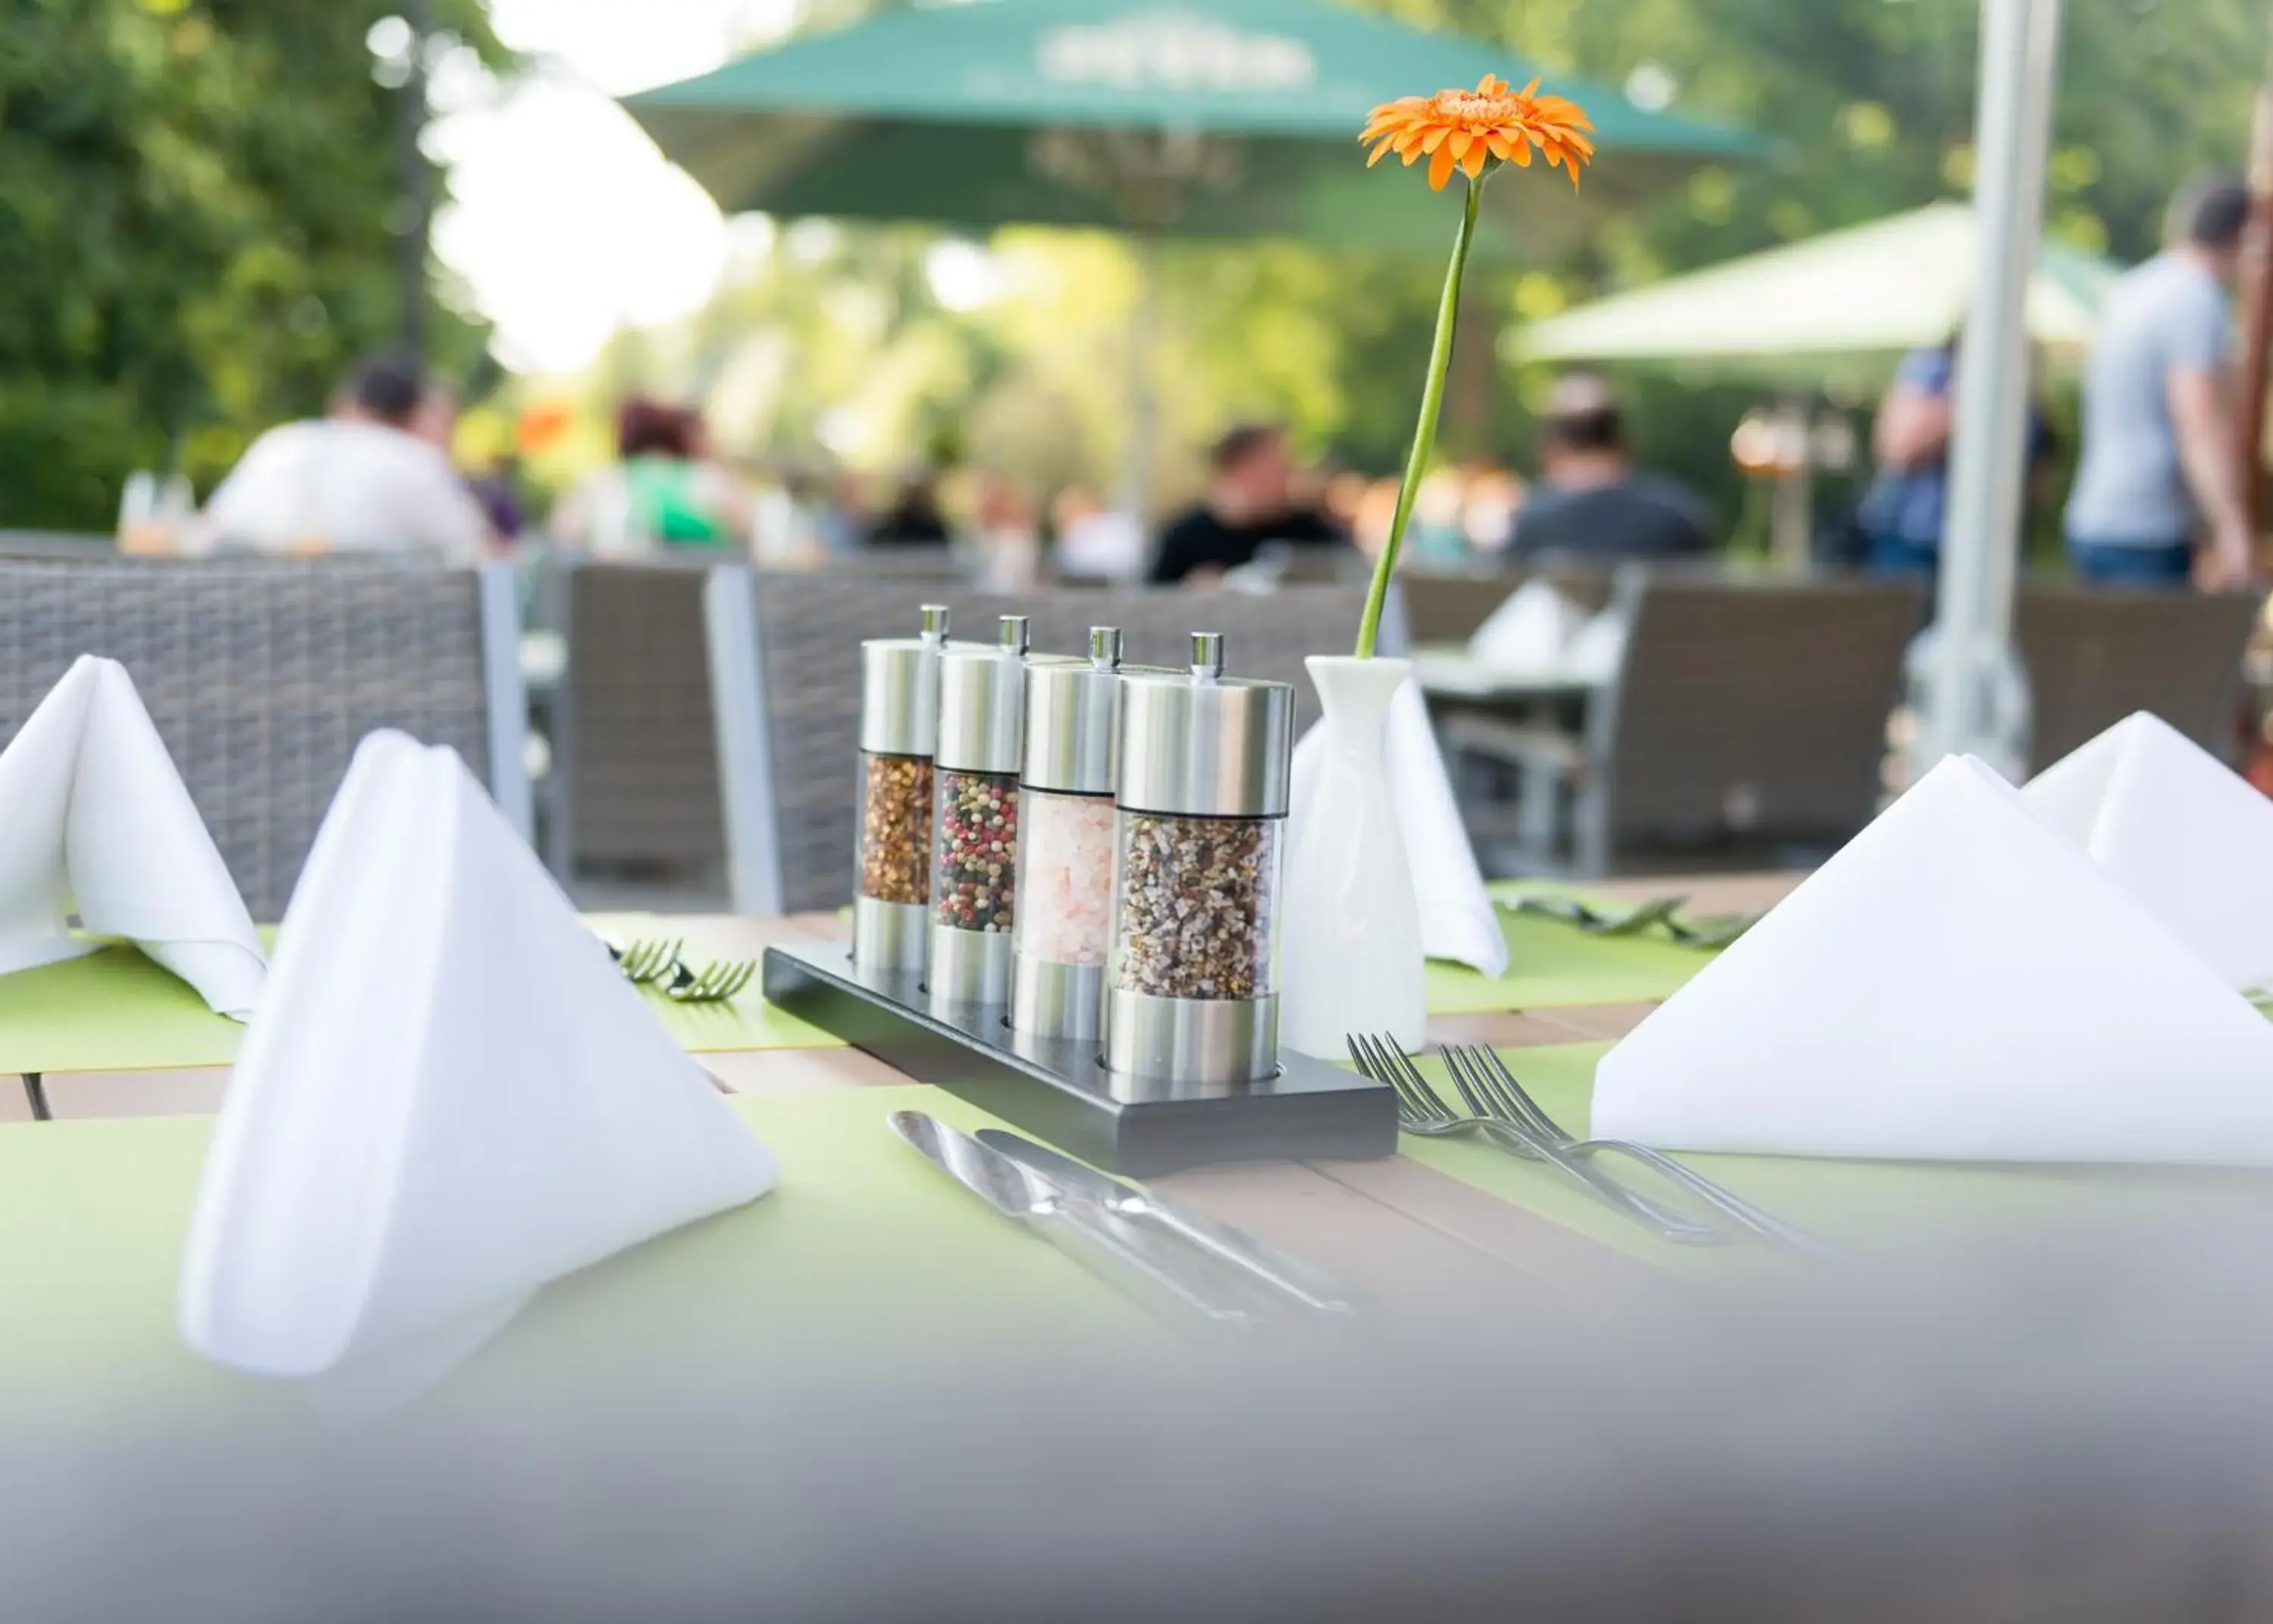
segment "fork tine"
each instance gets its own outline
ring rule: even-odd
[[[1557,1139],[1565,1137],[1556,1126],[1519,1088],[1511,1089],[1505,1083],[1512,1079],[1495,1051],[1479,1044],[1466,1047],[1463,1058],[1482,1092],[1494,1104],[1497,1114]]]
[[[1393,1040],[1382,1037],[1374,1040],[1378,1049],[1386,1056],[1392,1069],[1403,1078],[1406,1090],[1414,1100],[1420,1114],[1428,1120],[1444,1122],[1455,1120],[1455,1115],[1411,1059]]]
[[[1446,1069],[1463,1101],[1471,1113],[1479,1117],[1490,1118],[1497,1115],[1472,1085],[1462,1057],[1456,1046],[1443,1052]]]
[[[745,960],[738,962],[733,966],[721,996],[730,998],[736,996],[748,986],[755,975],[757,966],[755,962]]]
[[[1500,1092],[1508,1097],[1511,1103],[1543,1131],[1557,1138],[1570,1137],[1567,1133],[1523,1086],[1502,1058],[1495,1051],[1486,1049],[1482,1051],[1489,1072],[1493,1075]]]

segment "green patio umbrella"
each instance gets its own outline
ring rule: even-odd
[[[1520,86],[1535,70],[1503,49],[1455,35],[1429,34],[1318,0],[971,0],[887,11],[840,31],[807,36],[700,77],[630,96],[625,105],[654,139],[728,211],[928,221],[979,228],[1020,222],[1198,236],[1287,236],[1323,242],[1412,243],[1431,255],[1443,252],[1457,213],[1392,161],[1369,173],[1355,137],[1375,104],[1500,75]],[[1601,157],[1581,202],[1557,172],[1491,188],[1502,246],[1570,229],[1579,207],[1609,207],[1707,160],[1752,153],[1748,134],[1637,108],[1614,91],[1554,75],[1550,87],[1583,103],[1597,125]]]
[[[1112,228],[1136,235],[1141,249],[1157,236],[1282,236],[1445,251],[1459,211],[1392,161],[1368,171],[1357,136],[1376,104],[1499,75],[1520,86],[1534,70],[1507,50],[1459,36],[1428,34],[1319,0],[967,0],[890,10],[838,31],[803,37],[697,78],[633,95],[624,104],[668,156],[695,176],[724,211],[931,222],[978,228],[1016,223]],[[1752,153],[1748,134],[1639,109],[1613,91],[1556,75],[1551,88],[1582,103],[1595,123],[1599,159],[1579,198],[1557,171],[1489,187],[1477,248],[1487,254],[1534,250],[1570,234],[1590,211],[1615,206],[1709,160]],[[1154,278],[1144,276],[1134,322],[1124,503],[1145,513],[1152,395],[1147,360]]]

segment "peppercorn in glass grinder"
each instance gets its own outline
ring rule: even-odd
[[[1123,674],[1121,684],[1112,924],[1105,1002],[1106,1064],[1112,1072],[1204,1087],[1258,1080],[1276,1072],[1278,1046],[1277,935],[1283,837],[1289,789],[1294,690],[1285,683],[1224,677],[1221,635],[1198,633],[1189,673]]]
[[[1110,925],[1121,633],[1114,627],[1091,627],[1088,658],[1030,658],[1025,673],[1024,740],[1019,795],[1018,903],[1016,917],[1011,1023],[1018,1030],[1044,1037],[1093,1038],[1098,1031]]]
[[[1021,760],[1028,622],[1024,616],[1002,616],[999,647],[955,646],[941,655],[931,879],[928,992],[934,1004],[1001,1003],[1009,998],[1016,898],[1017,783]]]
[[[859,742],[860,759],[856,889],[853,909],[853,958],[856,968],[866,971],[920,974],[926,967],[940,658],[947,640],[950,612],[943,605],[924,604],[919,638],[869,640],[862,643],[863,686]]]

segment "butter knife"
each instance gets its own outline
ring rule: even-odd
[[[1092,1202],[1076,1199],[1036,1178],[1011,1158],[921,1111],[898,1111],[889,1114],[888,1124],[901,1139],[1003,1215],[1023,1224],[1149,1306],[1196,1314],[1212,1324],[1230,1328],[1244,1328],[1258,1320],[1253,1307],[1190,1269],[1179,1268],[1160,1239]]]
[[[1045,1184],[1125,1219],[1152,1221],[1314,1312],[1347,1314],[1354,1306],[1346,1287],[1314,1266],[1174,1200],[1125,1185],[1034,1141],[999,1129],[985,1129],[976,1136],[980,1144],[1015,1161]]]

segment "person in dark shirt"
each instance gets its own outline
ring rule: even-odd
[[[1227,571],[1251,563],[1267,544],[1280,543],[1305,547],[1347,544],[1341,531],[1317,512],[1296,505],[1291,492],[1293,468],[1284,430],[1275,425],[1257,423],[1235,428],[1216,443],[1210,454],[1211,480],[1204,499],[1171,522],[1164,533],[1149,576],[1155,584],[1212,580]]]
[[[1598,378],[1575,374],[1558,380],[1551,398],[1541,445],[1542,479],[1527,491],[1516,519],[1511,550],[1519,558],[1561,557],[1590,559],[1664,558],[1701,554],[1709,549],[1709,519],[1702,501],[1676,481],[1634,469],[1624,439],[1621,412],[1607,385]]]
[[[865,535],[865,543],[869,548],[944,547],[952,542],[952,533],[939,508],[934,482],[927,473],[910,476],[903,484],[895,503],[879,517]]]

